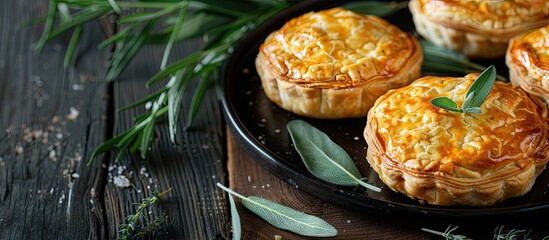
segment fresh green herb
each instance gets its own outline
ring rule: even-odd
[[[451,99],[447,97],[438,97],[431,100],[431,104],[437,107],[450,111],[464,113],[469,113],[480,114],[481,112],[480,106],[484,102],[491,90],[495,82],[496,78],[496,71],[494,66],[492,65],[482,72],[475,80],[469,88],[466,94],[465,99],[463,103],[461,108],[458,108],[456,103]]]
[[[342,8],[353,11],[357,13],[368,15],[387,16],[393,14],[398,11],[407,7],[408,5],[408,1],[398,2],[376,1],[360,1],[358,2],[349,3],[342,5]]]
[[[343,186],[361,186],[377,192],[381,192],[381,189],[362,181],[362,177],[354,162],[347,152],[333,141],[323,132],[302,120],[293,120],[286,124],[295,148],[301,157],[308,170],[315,176],[330,183]]]
[[[421,230],[427,232],[444,237],[447,240],[470,240],[470,239],[463,235],[459,235],[452,233],[458,228],[457,226],[452,228],[450,224],[444,232],[437,231],[426,228],[421,228]]]
[[[40,38],[33,46],[37,53],[52,39],[72,30],[72,37],[66,51],[64,64],[67,68],[74,61],[82,31],[86,23],[113,14],[120,16],[116,23],[120,30],[99,44],[100,49],[111,45],[114,49],[105,80],[110,81],[116,80],[145,45],[150,44],[164,45],[165,49],[158,72],[147,81],[147,87],[166,79],[166,85],[156,92],[121,109],[126,109],[150,102],[156,102],[160,106],[154,113],[150,112],[144,116],[136,119],[133,127],[98,146],[90,158],[90,162],[100,154],[115,149],[122,151],[130,148],[133,152],[145,150],[140,155],[146,158],[152,146],[153,129],[158,119],[168,115],[169,132],[171,141],[175,143],[176,127],[180,125],[178,116],[183,104],[184,94],[193,94],[183,129],[189,129],[198,112],[206,90],[214,83],[220,82],[210,80],[220,75],[220,67],[232,52],[234,45],[244,36],[275,14],[298,2],[281,0],[265,1],[250,0],[234,1],[216,0],[202,1],[196,0],[124,1],[110,0],[106,1],[84,0],[50,0],[49,9],[47,15],[23,25],[44,23],[44,29]],[[433,71],[439,73],[458,73],[484,70],[483,66],[470,62],[464,57],[446,49],[440,48],[423,41],[422,45],[424,52],[424,71]],[[362,1],[342,5],[342,7],[359,13],[387,16],[407,7],[407,2]],[[172,49],[177,43],[200,37],[206,42],[203,48],[180,60],[170,58]]]
[[[422,65],[422,72],[430,74],[457,74],[461,75],[475,72],[484,71],[486,67],[470,61],[463,55],[446,48],[440,47],[422,39],[420,42],[424,57]],[[504,81],[508,81],[508,79],[500,75],[497,75],[497,79]]]
[[[529,240],[533,239],[531,235],[532,235],[532,230],[519,230],[515,229],[505,230],[503,224],[502,226],[498,226],[494,229],[493,236],[492,240],[513,240],[520,239]],[[458,228],[457,226],[452,228],[450,224],[444,232],[442,232],[426,228],[423,228],[420,230],[444,237],[448,240],[461,240],[470,239],[465,236],[453,234],[454,231]],[[549,236],[544,236],[543,240],[549,239]]]
[[[276,228],[287,230],[303,236],[318,237],[329,237],[337,235],[337,230],[327,222],[317,217],[301,212],[280,204],[258,197],[252,196],[246,197],[226,187],[219,183],[216,185],[231,195],[240,198],[243,206],[263,219]]]
[[[229,196],[229,200],[231,211],[231,220],[233,228],[233,240],[240,240],[241,236],[241,228],[240,217],[237,210],[235,202],[232,196],[230,194]]]
[[[163,213],[162,216],[151,219],[147,211],[151,207],[156,207],[160,202],[162,196],[168,193],[172,189],[169,189],[161,193],[155,192],[149,197],[145,198],[139,206],[136,211],[134,215],[129,215],[126,219],[127,223],[119,225],[118,229],[117,240],[143,239],[147,239],[167,220],[167,216]]]
[[[519,230],[515,229],[505,230],[503,225],[495,228],[494,233],[493,240],[505,240],[518,239],[522,239],[526,240],[528,239],[532,239],[531,235],[532,231],[531,230],[525,231],[527,230]]]

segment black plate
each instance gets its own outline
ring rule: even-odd
[[[235,48],[234,53],[225,67],[222,102],[226,118],[235,136],[247,149],[260,164],[295,187],[323,200],[355,209],[372,211],[376,212],[419,215],[429,217],[439,217],[455,219],[464,219],[486,217],[528,215],[545,212],[549,209],[549,198],[548,193],[549,175],[546,170],[538,178],[532,190],[525,196],[507,200],[493,207],[445,207],[419,203],[386,187],[365,159],[367,146],[363,137],[363,130],[366,124],[366,118],[345,120],[317,120],[297,116],[278,107],[268,100],[264,94],[254,66],[254,62],[260,44],[268,34],[282,26],[287,20],[313,10],[327,9],[342,4],[338,1],[305,1],[294,6],[277,15],[249,35]],[[352,156],[364,177],[373,185],[382,187],[382,191],[378,193],[361,188],[354,189],[333,185],[316,178],[308,172],[294,148],[285,125],[292,119],[302,119],[326,133]],[[405,9],[385,18],[405,31],[414,32],[411,16],[409,10]],[[500,74],[508,71],[501,59],[488,64],[495,64]]]

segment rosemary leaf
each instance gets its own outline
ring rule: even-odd
[[[366,183],[361,180],[362,177],[354,162],[347,152],[333,141],[323,132],[302,120],[292,120],[287,124],[287,128],[295,148],[301,157],[306,167],[310,173],[319,178],[330,183],[342,186],[362,186],[380,193],[381,189]]]
[[[164,8],[158,11],[154,12],[139,12],[131,14],[121,18],[117,21],[120,25],[121,24],[136,22],[143,22],[147,21],[156,20],[163,16],[168,14],[181,8],[185,5],[181,4],[173,4],[172,6]],[[186,1],[181,2],[184,3],[188,1]]]
[[[170,75],[172,75],[181,70],[196,65],[199,60],[205,56],[208,52],[206,51],[198,51],[188,56],[169,65],[164,69],[158,72],[154,75],[146,82],[146,86],[148,87],[160,80],[161,80]]]
[[[204,38],[207,42],[208,36],[207,38],[206,33],[220,26],[226,26],[230,19],[223,15],[207,12],[202,11],[194,12],[193,13],[189,12],[185,18],[184,30],[183,28],[177,36],[175,42],[178,42],[200,37]],[[147,39],[146,43],[151,44],[166,44],[169,40],[175,28],[174,26],[176,23],[177,18],[169,18],[165,24],[170,26],[170,27],[163,29],[152,35]]]
[[[82,31],[83,27],[82,25],[78,25],[75,29],[72,36],[68,46],[67,49],[64,60],[64,67],[67,68],[72,60],[74,55],[74,53],[80,41]]]
[[[147,103],[153,100],[159,98],[162,93],[166,92],[168,88],[164,86],[165,87],[163,87],[157,91],[145,97],[130,104],[120,108],[116,111],[122,111],[130,109]]]
[[[201,75],[198,85],[194,91],[194,92],[189,109],[187,118],[187,122],[184,129],[189,129],[191,126],[194,119],[195,118],[200,107],[205,93],[210,85],[210,77],[219,66],[217,65],[204,66],[205,73]]]
[[[115,1],[116,0],[108,0],[108,1],[111,6],[113,11],[117,14],[121,14],[121,10],[122,11],[118,5]]]
[[[106,39],[100,43],[98,44],[98,48],[101,49],[105,48],[105,47],[115,43],[115,42],[120,41],[126,41],[127,38],[131,37],[130,32],[132,31],[140,25],[140,23],[132,23],[127,26],[123,29],[121,30],[117,33]]]
[[[46,20],[43,32],[39,40],[34,44],[33,43],[33,48],[35,52],[40,52],[43,48],[49,39],[49,35],[50,35],[54,25],[55,18],[56,12],[57,14],[57,9],[55,1],[50,1],[48,9],[48,12],[46,16]]]
[[[187,9],[188,3],[188,1],[183,1],[184,4],[180,10],[178,17],[167,44],[166,45],[161,64],[160,69],[164,69],[167,63],[169,55],[170,55],[171,49],[176,39],[181,31],[185,17]]]
[[[90,7],[80,12],[73,16],[72,21],[66,24],[59,25],[48,34],[47,40],[50,40],[69,30],[70,29],[88,22],[98,18],[112,11],[111,7],[96,8]]]
[[[130,62],[137,53],[140,48],[142,47],[147,36],[155,25],[157,20],[150,20],[147,24],[142,30],[140,34],[136,35],[122,48],[118,54],[113,54],[113,58],[110,69],[108,71],[106,77],[107,82],[108,81],[116,80],[125,68]]]
[[[216,185],[228,193],[241,199],[242,205],[255,214],[263,219],[276,228],[287,230],[303,236],[320,237],[329,237],[337,235],[337,229],[322,219],[296,210],[286,206],[259,197],[253,196],[246,197],[226,187],[219,183]]]
[[[186,90],[192,77],[192,70],[186,68],[178,71],[176,75],[170,80],[168,94],[168,120],[170,139],[172,143],[176,143],[175,137],[177,130],[179,114],[181,108],[181,104]]]
[[[57,3],[58,15],[59,13],[60,23],[63,24],[71,23],[72,19],[71,13],[67,4],[63,3],[59,3],[58,5]]]

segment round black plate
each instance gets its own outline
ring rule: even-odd
[[[282,26],[287,20],[313,10],[327,9],[342,4],[338,1],[304,1],[277,15],[250,34],[235,48],[234,53],[225,67],[222,102],[227,121],[236,138],[249,150],[255,160],[275,174],[297,188],[323,200],[354,209],[402,214],[417,214],[422,216],[461,219],[510,215],[527,215],[544,212],[549,209],[549,198],[548,193],[549,175],[546,170],[538,178],[533,188],[527,195],[505,201],[495,206],[479,208],[475,207],[446,207],[422,204],[386,187],[370,167],[365,158],[367,146],[363,137],[363,130],[366,124],[366,119],[330,120],[317,120],[297,116],[278,107],[268,100],[264,94],[254,66],[254,62],[259,46],[268,34]],[[302,119],[326,133],[352,156],[364,177],[375,186],[382,187],[382,191],[378,193],[361,188],[352,188],[342,187],[327,183],[315,177],[308,172],[294,148],[285,125],[292,119]],[[415,32],[409,10],[405,9],[385,18],[405,31]],[[500,74],[508,71],[501,59],[488,64],[495,64]]]

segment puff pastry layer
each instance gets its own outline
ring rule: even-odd
[[[371,166],[391,189],[405,194],[412,198],[435,205],[456,205],[485,206],[492,205],[505,199],[523,195],[530,190],[537,177],[545,167],[549,158],[549,141],[548,112],[546,106],[537,98],[531,98],[522,88],[498,81],[481,107],[482,113],[472,115],[450,112],[431,105],[430,100],[436,97],[445,96],[451,98],[460,106],[468,89],[478,74],[470,74],[462,78],[428,76],[417,80],[408,86],[391,91],[379,98],[369,112],[364,134],[368,146],[367,157]]]
[[[546,102],[549,102],[549,25],[545,26],[517,36],[511,39],[506,56],[506,63],[509,68],[510,74],[510,79],[513,84],[520,86],[530,93],[545,99]]]
[[[410,0],[409,7],[418,33],[431,42],[437,45],[461,52],[470,57],[479,58],[494,58],[504,56],[510,38],[525,31],[545,25],[549,22],[549,0],[493,0],[489,1],[483,0]]]
[[[405,86],[419,77],[423,58],[419,43],[413,36],[400,30],[395,26],[376,16],[364,16],[338,7],[327,10],[308,13],[286,22],[282,28],[270,34],[260,47],[256,62],[256,68],[266,94],[269,99],[284,109],[300,115],[317,118],[332,119],[364,117],[376,99],[390,89]]]

